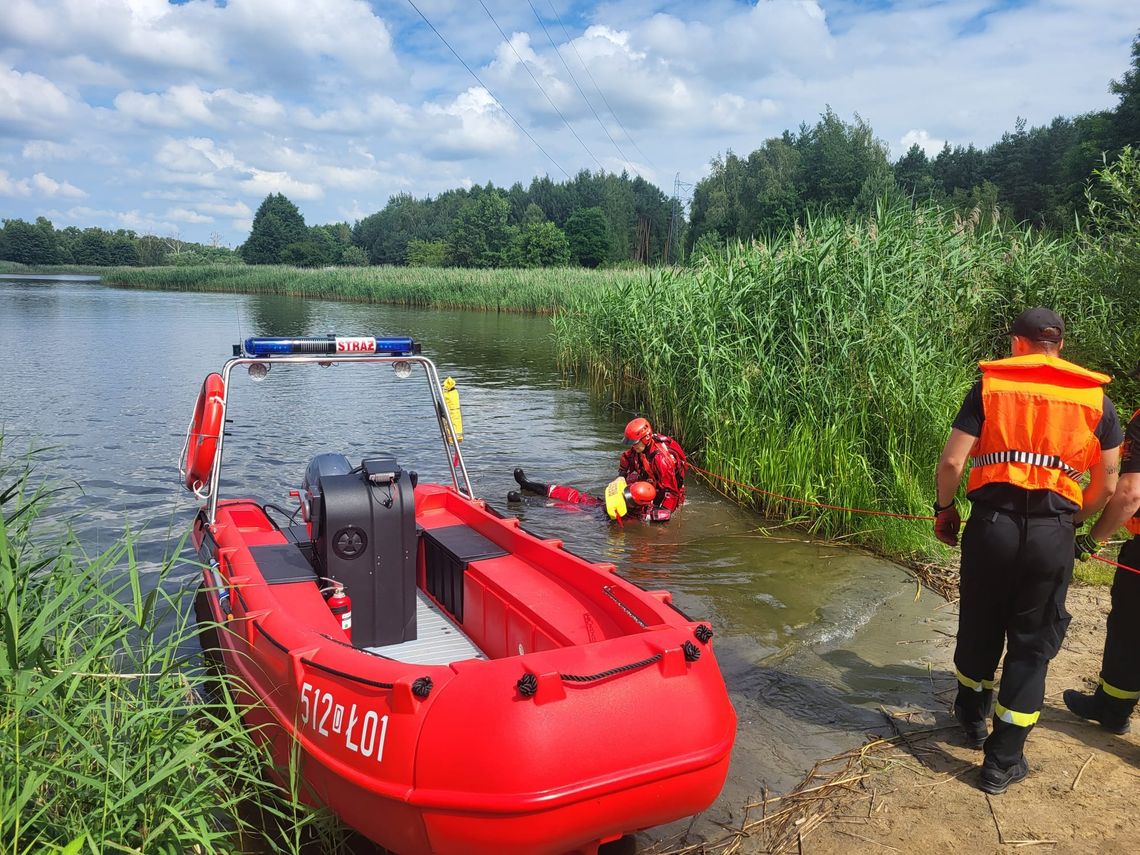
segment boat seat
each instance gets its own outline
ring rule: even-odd
[[[267,584],[281,584],[308,581],[318,582],[318,576],[312,565],[300,547],[291,543],[258,545],[249,546],[249,551]]]
[[[464,576],[470,563],[477,560],[506,556],[507,551],[465,524],[461,524],[422,529],[421,536],[424,546],[424,553],[427,591],[458,621],[463,622],[464,600]]]

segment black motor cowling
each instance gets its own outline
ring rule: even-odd
[[[344,585],[352,601],[352,637],[355,647],[383,646],[416,639],[416,534],[413,487],[413,474],[402,469],[393,455],[377,454],[363,460],[360,467],[352,468],[342,454],[320,454],[307,467],[301,501],[308,504],[317,573]]]

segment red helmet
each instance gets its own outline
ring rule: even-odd
[[[632,420],[626,425],[624,433],[625,439],[625,444],[631,445],[639,441],[647,444],[651,441],[653,433],[652,428],[647,419],[639,417]]]
[[[652,483],[644,481],[638,481],[629,485],[626,491],[628,499],[639,505],[650,505],[654,500],[656,496],[656,488]]]

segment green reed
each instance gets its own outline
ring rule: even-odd
[[[728,247],[724,257],[704,260],[691,270],[665,270],[644,283],[574,300],[554,318],[562,364],[585,371],[598,389],[641,406],[662,427],[696,449],[695,462],[719,476],[795,499],[857,508],[929,515],[935,463],[964,394],[977,377],[977,360],[1008,355],[1007,324],[1023,306],[1051,305],[1070,322],[1065,355],[1096,369],[1103,354],[1081,351],[1082,332],[1107,322],[1111,308],[1085,281],[1079,258],[1071,241],[982,226],[980,212],[964,221],[935,209],[883,205],[867,220],[824,215],[773,238]],[[858,541],[899,555],[925,551],[931,546],[930,524],[821,509],[756,493],[715,480],[713,485],[773,516],[795,518],[826,536],[854,533]]]
[[[176,575],[173,560],[151,577],[139,563],[129,534],[101,555],[86,556],[71,537],[40,518],[50,491],[30,486],[28,461],[7,464],[0,460],[0,853],[58,852],[77,853],[126,852],[168,853],[248,851],[245,844],[256,837],[258,851],[300,852],[304,837],[328,840],[322,851],[336,851],[334,824],[300,804],[294,789],[276,787],[262,776],[269,757],[241,723],[241,711],[224,681],[216,683],[195,663],[197,644],[181,587],[194,584]],[[212,703],[203,703],[207,681],[217,689]]]
[[[645,270],[591,270],[580,268],[528,269],[476,269],[408,267],[329,268],[313,270],[282,266],[221,265],[192,267],[118,268],[104,272],[104,281],[116,285],[141,288],[269,294],[415,306],[548,313],[558,308],[573,296],[588,299],[636,282],[644,283],[648,275]]]

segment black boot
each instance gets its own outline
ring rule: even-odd
[[[508,503],[522,503],[522,497],[520,493],[516,491],[509,491],[507,495],[507,499]]]
[[[1130,722],[1129,718],[1133,701],[1113,698],[1103,691],[1103,687],[1098,687],[1092,695],[1070,689],[1063,692],[1063,700],[1067,708],[1078,717],[1099,723],[1102,728],[1114,734],[1124,734],[1130,732]]]
[[[1007,767],[1000,767],[993,759],[988,756],[981,767],[979,785],[982,790],[991,794],[1000,794],[1005,792],[1011,784],[1021,781],[1029,774],[1029,766],[1023,754],[1013,764]]]
[[[516,481],[524,490],[544,496],[548,495],[548,485],[539,482],[535,482],[527,480],[524,470],[521,468],[516,468],[513,473]]]
[[[986,722],[992,714],[994,703],[994,694],[992,688],[978,692],[960,687],[953,709],[954,716],[962,727],[967,745],[973,748],[981,748],[989,734]]]

